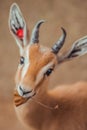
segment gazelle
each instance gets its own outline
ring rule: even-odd
[[[51,90],[48,89],[49,84],[49,80],[51,76],[51,73],[55,70],[57,65],[59,65],[64,62],[75,58],[76,57],[81,56],[87,53],[87,36],[84,37],[76,41],[68,52],[62,55],[58,55],[60,50],[62,47],[64,43],[66,36],[66,31],[62,28],[63,33],[59,40],[54,44],[52,48],[48,48],[40,45],[39,42],[39,29],[42,23],[44,23],[44,20],[37,22],[33,30],[31,35],[30,42],[29,41],[29,32],[25,21],[19,8],[17,4],[13,3],[10,10],[9,25],[10,29],[16,41],[20,51],[20,62],[16,75],[16,87],[14,93],[14,101],[16,112],[21,122],[29,128],[36,130],[87,130],[87,83],[85,82],[80,82],[75,84],[59,86]]]

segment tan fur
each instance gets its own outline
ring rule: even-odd
[[[54,69],[58,61],[57,60],[56,55],[51,52],[50,50],[44,52],[40,51],[40,46],[36,45],[32,45],[29,50],[30,65],[28,69],[27,73],[22,81],[22,82],[25,86],[25,90],[27,85],[28,86],[35,89],[35,86],[36,88],[38,87],[38,93],[32,98],[28,100],[23,98],[18,95],[17,91],[14,92],[16,93],[15,96],[14,101],[16,106],[18,106],[19,107],[15,107],[17,114],[23,125],[24,124],[28,129],[35,130],[87,130],[87,114],[86,116],[87,110],[87,83],[83,82],[81,82],[71,85],[67,85],[59,86],[56,88],[52,90],[48,90],[49,77],[45,77],[36,87],[35,84],[36,77],[39,71],[46,65],[50,62],[52,61],[54,65]],[[20,70],[19,68],[16,77],[16,81],[17,85],[20,81],[21,79],[21,74],[22,68]],[[35,102],[38,101],[50,107],[54,108],[54,109],[48,109],[37,103]],[[58,105],[58,109],[56,109],[55,110],[55,106]]]
[[[61,28],[63,33],[59,39],[53,46],[50,50],[45,47],[40,46],[39,41],[39,29],[42,23],[44,23],[44,19],[37,22],[33,30],[29,41],[28,36],[28,32],[27,25],[23,17],[20,9],[16,3],[13,3],[10,9],[9,22],[9,26],[10,30],[16,41],[20,51],[21,61],[20,59],[20,64],[17,71],[15,80],[16,82],[16,88],[14,92],[14,101],[16,112],[20,120],[28,129],[29,130],[87,130],[87,114],[86,116],[87,110],[87,83],[81,82],[71,85],[67,85],[59,86],[52,90],[48,89],[49,85],[49,80],[51,72],[55,69],[57,65],[75,58],[76,57],[83,56],[81,55],[87,54],[87,36],[77,40],[78,41],[74,42],[70,50],[63,55],[57,55],[62,47],[64,43],[66,36],[66,32],[64,28]],[[18,30],[22,29],[23,33],[23,36],[19,37]]]

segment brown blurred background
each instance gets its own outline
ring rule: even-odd
[[[20,7],[27,22],[29,28],[31,33],[31,31],[34,25],[38,20],[43,19],[47,20],[47,22],[41,27],[40,34],[40,42],[44,45],[51,47],[53,43],[55,43],[60,35],[61,35],[61,31],[60,27],[64,27],[67,31],[67,37],[65,45],[62,50],[63,51],[68,49],[74,41],[85,35],[87,35],[87,0],[35,0],[0,0],[0,65],[0,116],[0,130],[24,130],[23,126],[20,123],[17,119],[14,109],[13,104],[13,92],[15,85],[14,81],[14,77],[17,67],[19,60],[19,55],[17,45],[16,45],[14,40],[9,31],[8,24],[9,9],[12,3],[14,2],[18,3]],[[58,68],[52,78],[52,82],[51,87],[57,84],[72,83],[76,82],[80,80],[84,80],[87,81],[87,55],[84,56],[74,60],[67,63],[65,63],[58,67]]]

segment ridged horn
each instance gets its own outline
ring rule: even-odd
[[[39,43],[39,29],[41,24],[45,22],[45,20],[41,20],[37,22],[32,32],[30,43],[30,44]]]
[[[53,53],[57,54],[64,44],[66,36],[66,32],[64,28],[61,27],[63,33],[61,37],[59,39],[54,45],[52,48]]]

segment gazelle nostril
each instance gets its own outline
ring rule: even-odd
[[[21,86],[18,87],[18,92],[20,96],[23,96],[24,94],[23,90]]]
[[[23,88],[20,86],[19,85],[19,89],[23,92]]]

